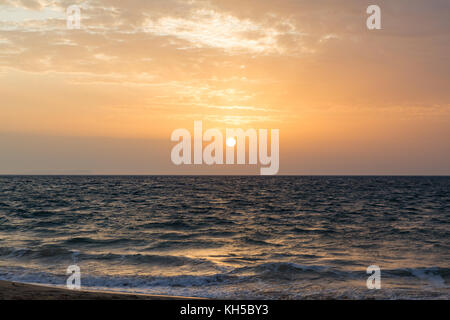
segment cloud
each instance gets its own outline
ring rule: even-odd
[[[273,118],[279,110],[282,115],[313,112],[331,105],[348,107],[367,105],[377,109],[386,106],[419,104],[424,106],[445,105],[449,101],[448,78],[450,65],[448,61],[449,1],[388,1],[380,0],[383,31],[369,32],[365,26],[367,1],[307,0],[194,0],[154,0],[18,1],[0,0],[3,12],[14,12],[9,15],[0,15],[0,74],[4,75],[3,83],[8,83],[19,74],[25,86],[36,81],[35,77],[46,79],[56,77],[61,85],[79,92],[88,106],[99,104],[102,108],[124,106],[129,109],[174,110],[176,114],[191,112],[215,116],[259,116],[267,109]],[[81,30],[66,29],[65,8],[74,3],[82,5]],[[101,99],[82,94],[90,90],[100,92]],[[53,95],[55,90],[49,87],[42,90],[42,95]],[[10,96],[8,102],[16,107],[20,98]],[[243,109],[238,106],[254,108]]]
[[[282,32],[274,28],[267,27],[261,24],[255,23],[248,19],[239,19],[234,16],[228,14],[224,14],[213,10],[196,10],[189,19],[185,18],[164,17],[156,21],[151,20],[146,23],[144,30],[153,34],[161,36],[171,36],[186,40],[191,43],[191,46],[196,48],[205,46],[234,51],[248,51],[258,53],[282,53],[283,49],[278,45],[277,37],[287,34],[299,35],[295,29]]]

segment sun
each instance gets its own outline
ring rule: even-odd
[[[236,140],[233,138],[231,137],[226,140],[226,145],[229,147],[234,147],[236,144]]]

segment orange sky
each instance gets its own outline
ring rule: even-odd
[[[0,173],[61,173],[68,172],[138,174],[197,173],[233,173],[235,169],[174,167],[170,161],[170,133],[177,128],[184,127],[192,130],[194,120],[203,120],[205,128],[280,128],[280,174],[450,174],[450,92],[449,88],[450,6],[449,1],[385,1],[213,0],[176,1],[172,0],[126,1],[113,0],[61,1],[38,0],[16,1],[0,0],[0,149]],[[82,5],[81,30],[67,30],[64,8],[78,2]],[[375,2],[382,8],[382,30],[369,31],[366,27],[366,7]],[[239,168],[238,173],[254,173],[253,169]]]

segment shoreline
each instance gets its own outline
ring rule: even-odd
[[[127,293],[89,290],[72,290],[64,288],[36,284],[32,284],[0,280],[0,300],[198,300],[202,300],[205,298],[161,295],[157,295],[133,293]]]

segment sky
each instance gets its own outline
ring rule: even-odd
[[[446,0],[347,0],[239,0],[86,0],[82,1],[30,0],[0,0],[0,174],[259,174],[259,169],[254,166],[175,166],[169,158],[172,147],[171,134],[176,128],[185,128],[193,132],[193,121],[202,120],[204,128],[280,129],[280,174],[319,175],[450,175],[450,2]],[[367,7],[373,3],[381,8],[381,30],[367,30]],[[66,8],[73,4],[81,6],[81,29],[67,29]]]

